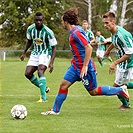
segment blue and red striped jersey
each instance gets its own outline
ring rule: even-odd
[[[79,71],[81,71],[83,64],[85,56],[85,46],[91,42],[87,39],[87,38],[84,31],[83,31],[82,27],[78,26],[76,26],[71,30],[70,31],[69,41],[71,49],[73,56],[72,62],[74,66],[75,69],[77,69],[77,68],[81,70]],[[88,69],[90,70],[94,70],[94,65],[93,67],[92,59],[91,59],[88,65]]]

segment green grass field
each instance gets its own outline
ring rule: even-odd
[[[15,59],[8,59],[5,61],[1,61],[0,72],[0,87],[1,85],[0,92],[0,133],[133,133],[133,108],[129,110],[123,111],[117,109],[121,104],[117,97],[118,96],[109,96],[111,97],[103,96],[96,96],[94,97],[90,96],[83,86],[81,82],[76,83],[70,87],[68,96],[62,107],[61,112],[59,116],[42,116],[40,113],[43,111],[47,111],[48,107],[52,107],[55,98],[59,87],[60,82],[62,79],[64,74],[68,67],[70,63],[70,59],[64,59],[56,58],[53,73],[51,74],[47,71],[45,75],[47,78],[47,85],[51,88],[51,92],[47,95],[48,99],[48,103],[36,103],[40,96],[39,89],[33,85],[24,77],[24,73],[27,61],[27,59],[22,62],[18,59],[14,58]],[[115,75],[109,75],[108,70],[111,62],[105,62],[104,67],[100,67],[98,63],[96,62],[97,69],[98,73],[97,78],[99,85],[112,85],[115,77]],[[17,104],[21,104],[25,105],[28,111],[28,117],[24,120],[13,120],[10,114],[11,108]],[[130,97],[131,97],[130,101],[132,106],[133,106],[133,90],[129,90]]]

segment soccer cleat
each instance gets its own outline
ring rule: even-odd
[[[129,102],[129,96],[128,92],[127,87],[128,86],[125,85],[121,86],[121,87],[123,91],[122,96],[126,98],[127,102]]]
[[[49,111],[40,113],[43,115],[59,115],[60,113],[61,112],[57,112],[57,113],[52,110]]]
[[[131,108],[130,105],[128,106],[121,105],[118,109],[123,110],[127,110]]]
[[[45,100],[40,97],[40,99],[36,102],[48,102],[47,98],[46,100]]]
[[[49,93],[50,92],[50,88],[48,87],[46,87],[46,91],[44,92]]]
[[[106,60],[110,60],[108,61],[112,62],[112,60],[110,56],[108,57],[104,57],[103,56],[102,61]]]
[[[108,59],[111,63],[112,61],[112,60],[110,56],[109,55]]]

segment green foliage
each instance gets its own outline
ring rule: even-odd
[[[61,14],[66,8],[70,7],[70,3],[74,3],[67,0],[40,0],[42,1],[34,0],[16,0],[12,1],[8,0],[2,0],[0,5],[0,11],[2,14],[0,17],[0,24],[2,24],[1,35],[1,41],[2,39],[0,46],[4,46],[7,47],[12,46],[13,48],[16,44],[17,48],[17,49],[21,49],[24,47],[26,39],[26,30],[29,25],[33,23],[33,17],[35,13],[35,12],[39,11],[43,13],[45,18],[45,24],[49,26],[55,33],[58,41],[58,36],[59,30],[63,30],[60,28],[59,28],[61,24],[60,20]]]
[[[88,9],[86,0],[34,0],[1,0],[0,3],[0,14],[1,12],[0,19],[0,26],[2,23],[2,28],[0,34],[0,46],[3,47],[10,47],[10,49],[23,49],[26,41],[26,30],[29,25],[33,23],[33,18],[35,13],[38,11],[42,12],[44,15],[45,19],[44,23],[53,30],[57,39],[58,43],[57,49],[69,49],[68,35],[68,31],[67,31],[62,28],[61,21],[61,16],[62,12],[71,7],[77,7],[79,11],[79,14],[80,22],[84,19],[88,19]],[[109,11],[112,0],[104,0],[100,1],[98,0],[91,0],[92,4],[92,30],[95,34],[97,30],[101,30],[102,35],[106,37],[110,37],[110,34],[103,26],[102,20],[101,19],[102,15],[108,11]],[[132,16],[132,10],[129,10],[126,14],[126,18],[129,18],[128,24],[124,27],[128,30],[132,32],[133,17]],[[121,8],[118,8],[118,20],[119,20],[121,12]],[[128,9],[132,8],[133,3],[127,6]],[[122,5],[120,0],[118,0],[118,4]],[[133,0],[128,0],[128,2],[132,1]]]

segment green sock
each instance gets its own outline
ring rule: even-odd
[[[39,80],[39,86],[42,98],[42,99],[47,100],[45,90],[46,92],[46,78],[43,76],[41,76]]]
[[[123,104],[125,106],[129,106],[130,104],[131,103],[127,102],[126,98],[120,95],[117,95],[119,99]]]
[[[129,82],[127,85],[128,90],[129,89],[133,89],[133,82]]]
[[[101,60],[98,60],[98,62],[99,62],[102,67],[103,65],[103,64]]]
[[[111,63],[112,61],[111,57],[105,58],[107,57],[103,57],[102,60],[102,61],[107,60],[109,60]]]
[[[35,75],[33,75],[31,79],[30,78],[31,83],[38,87],[39,87],[39,81]]]

